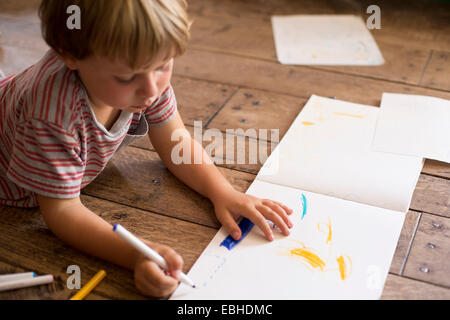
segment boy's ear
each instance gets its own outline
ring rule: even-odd
[[[77,60],[74,58],[69,54],[62,51],[60,52],[58,52],[58,54],[68,68],[72,70],[76,70],[77,68]]]

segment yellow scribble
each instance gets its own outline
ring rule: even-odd
[[[302,124],[308,126],[314,125],[314,123],[312,122],[303,121]]]
[[[357,115],[346,113],[338,112],[334,112],[332,113],[336,115],[345,116],[352,117],[361,119],[365,117],[361,115]]]
[[[289,254],[292,256],[301,257],[299,258],[306,262],[314,269],[318,268],[322,271],[324,271],[325,263],[319,256],[306,248],[296,248],[289,251]]]
[[[317,270],[323,272],[337,272],[339,275],[341,280],[346,280],[352,272],[352,261],[348,255],[340,255],[339,257],[335,258],[337,262],[338,268],[330,267],[331,262],[332,240],[332,227],[330,217],[328,217],[328,223],[324,222],[317,223],[318,231],[327,235],[325,242],[328,246],[330,250],[330,255],[325,260],[320,256],[315,249],[306,246],[301,242],[291,239],[290,240],[298,244],[293,248],[284,248],[288,249],[281,254],[294,258],[310,269],[312,271]]]
[[[342,257],[342,255],[337,258],[337,262],[339,267],[339,271],[341,279],[341,280],[345,280],[351,274],[352,268],[352,263],[350,257],[346,256],[345,256],[348,260],[350,269],[349,267],[348,269],[343,255]]]
[[[326,245],[327,244],[332,240],[332,231],[330,218],[328,216],[328,223],[320,223],[318,224],[318,228],[319,232],[327,233]],[[327,231],[322,231],[321,229],[321,225],[325,225],[327,229]]]

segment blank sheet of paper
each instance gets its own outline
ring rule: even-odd
[[[381,65],[385,62],[375,41],[361,18],[353,15],[293,15],[291,16],[272,16],[272,24],[276,51],[278,59],[282,64],[305,65]]]
[[[446,162],[450,163],[450,101],[433,97],[414,95],[383,93],[380,111],[373,144],[374,150],[422,157]]]
[[[284,236],[274,231],[275,240],[270,242],[265,239],[262,232],[255,226],[251,231],[240,243],[230,250],[219,244],[228,236],[222,227],[188,273],[197,286],[196,290],[181,284],[170,299],[361,299],[376,299],[380,297],[401,230],[405,214],[300,190],[258,181],[254,181],[246,193],[262,198],[267,198],[282,202],[294,210],[291,219],[294,225],[289,236]]]
[[[423,158],[373,151],[371,146],[373,139],[379,108],[321,97],[312,95],[287,132],[260,170],[256,179],[348,200],[404,212],[408,210],[414,189],[423,165]]]

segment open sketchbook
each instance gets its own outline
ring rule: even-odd
[[[247,192],[249,194],[282,202],[295,211],[290,218],[294,225],[289,236],[275,232],[275,241],[268,242],[258,228],[244,219],[240,224],[242,229],[248,229],[248,234],[238,243],[233,243],[222,227],[187,274],[198,284],[196,289],[181,285],[174,293],[170,299],[376,299],[380,297],[417,180],[423,165],[423,158],[371,151],[371,147],[379,108],[319,97],[313,95],[294,121],[286,134],[267,160]]]

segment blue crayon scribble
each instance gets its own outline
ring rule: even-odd
[[[306,198],[304,194],[300,195],[302,196],[302,205],[303,209],[302,218],[301,217],[302,221],[304,217],[307,212],[307,202]]]
[[[239,224],[238,224],[241,230],[241,236],[239,240],[237,240],[233,239],[230,235],[225,238],[220,245],[225,247],[229,250],[230,250],[234,247],[240,242],[241,242],[244,237],[250,232],[254,225],[251,221],[245,218],[243,218]]]

